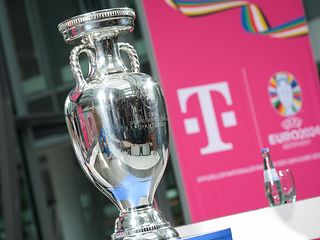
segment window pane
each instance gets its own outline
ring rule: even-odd
[[[37,155],[41,164],[42,173],[45,184],[48,190],[47,194],[52,201],[55,212],[55,221],[59,227],[60,239],[75,239],[79,240],[94,239],[103,239],[108,238],[114,229],[114,222],[119,213],[115,206],[97,189],[93,185],[85,176],[80,167],[76,159],[70,142],[68,141],[63,144],[48,147],[38,151]]]
[[[22,235],[24,240],[37,240],[39,239],[37,226],[35,218],[33,205],[32,202],[32,198],[31,194],[30,187],[26,178],[25,170],[20,164],[18,168],[19,179],[20,195],[21,215],[22,231]]]
[[[30,93],[42,90],[46,88],[46,84],[43,77],[40,72],[34,46],[33,43],[32,38],[25,7],[23,0],[7,0],[6,3],[7,4],[8,14],[11,26],[11,30],[14,38],[14,42],[16,50],[17,58],[20,68],[21,75],[23,82],[23,89],[26,93]]]
[[[39,17],[41,20],[40,29],[42,33],[45,49],[49,64],[50,72],[53,86],[61,86],[61,84],[67,84],[73,80],[69,66],[69,53],[72,47],[65,44],[62,36],[58,31],[57,26],[59,23],[72,16],[80,14],[80,8],[78,0],[71,0],[67,1],[63,0],[48,1],[38,0],[34,0],[37,6]]]
[[[53,105],[52,100],[50,96],[42,98],[41,98],[34,100],[28,102],[27,105],[28,111],[31,113],[48,112],[52,112],[53,110]]]

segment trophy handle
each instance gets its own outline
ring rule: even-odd
[[[79,57],[81,53],[85,53],[87,56],[89,60],[89,70],[87,78],[91,78],[93,75],[96,69],[95,56],[95,54],[90,46],[82,44],[73,48],[70,54],[70,64],[72,73],[76,82],[76,89],[79,90],[86,84],[86,81],[83,75],[80,64],[79,63]]]
[[[140,65],[139,58],[136,51],[133,46],[127,43],[118,43],[119,49],[127,53],[130,61],[131,69],[132,72],[140,72]]]

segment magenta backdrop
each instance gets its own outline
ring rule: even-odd
[[[195,222],[268,206],[264,191],[262,161],[259,150],[263,146],[269,146],[278,169],[290,168],[294,174],[296,182],[298,200],[319,195],[320,171],[320,107],[319,84],[316,69],[311,52],[308,36],[286,39],[275,39],[267,36],[245,32],[241,25],[239,8],[199,17],[188,17],[175,10],[162,1],[143,0],[144,8],[167,105],[182,177],[192,220]],[[279,78],[293,75],[299,84],[302,96],[302,106],[295,114],[286,116],[280,114],[271,104],[268,90],[270,78],[278,72],[284,72]],[[304,15],[301,0],[256,0],[251,2],[256,3],[262,10],[273,27]],[[290,104],[301,102],[291,100]]]

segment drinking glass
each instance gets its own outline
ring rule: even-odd
[[[279,177],[282,188],[284,199],[284,203],[292,203],[296,201],[296,189],[294,179],[292,172],[288,169],[283,169],[285,170],[280,170],[278,171],[279,175]]]

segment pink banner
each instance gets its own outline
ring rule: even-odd
[[[161,81],[165,95],[182,177],[193,222],[214,218],[268,206],[264,191],[262,158],[259,151],[262,146],[270,147],[272,157],[278,169],[290,168],[295,176],[298,200],[320,195],[320,173],[320,89],[315,65],[312,56],[308,37],[304,35],[306,31],[302,2],[298,0],[213,1],[158,1],[144,0],[143,4],[147,18]]]

